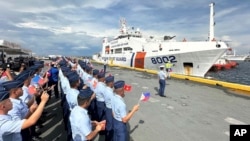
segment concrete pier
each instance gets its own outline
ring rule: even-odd
[[[159,87],[157,75],[156,74],[143,72],[117,67],[107,67],[107,75],[111,74],[115,76],[115,80],[125,80],[126,83],[132,86],[132,91],[125,93],[125,101],[127,105],[127,110],[131,109],[133,105],[137,104],[142,92],[150,92],[151,96],[148,102],[141,102],[140,105],[139,111],[133,116],[128,125],[130,134],[130,140],[137,141],[193,141],[197,140],[208,141],[214,140],[223,141],[229,141],[229,124],[250,124],[250,98],[249,93],[211,85],[199,83],[187,80],[176,79],[172,78],[167,80],[165,93],[167,97],[166,98],[156,95]],[[48,121],[44,123],[44,128],[41,129],[44,140],[49,141],[57,140],[62,141],[66,141],[66,134],[63,123],[61,119],[61,113],[60,101],[52,98],[46,109],[50,115],[48,115]],[[98,69],[102,69],[103,65],[94,64],[94,67]],[[94,141],[101,141],[104,139],[98,136]]]

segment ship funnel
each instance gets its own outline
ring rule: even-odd
[[[214,37],[214,25],[215,27],[214,17],[215,13],[214,12],[214,7],[215,3],[212,3],[208,6],[210,6],[210,18],[209,33],[209,41],[214,41],[215,40]]]

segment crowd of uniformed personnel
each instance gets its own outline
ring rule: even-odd
[[[35,64],[19,74],[11,81],[3,82],[0,86],[4,88],[0,92],[0,141],[10,140],[21,141],[32,140],[31,135],[38,120],[41,115],[46,103],[52,94],[50,90],[54,88],[55,98],[59,98],[58,88],[61,88],[60,91],[62,111],[64,124],[67,131],[67,141],[81,141],[92,140],[98,134],[104,137],[106,141],[127,141],[129,137],[126,124],[137,110],[139,109],[139,104],[135,105],[129,113],[127,113],[126,105],[123,99],[125,91],[124,90],[125,81],[121,80],[115,81],[114,76],[110,75],[106,76],[104,71],[100,71],[94,68],[88,60],[79,60],[62,57],[55,60],[47,73],[42,74],[43,78],[42,83],[32,81],[37,75],[41,75],[41,71],[44,62],[40,61],[35,62]],[[35,85],[37,89],[35,93],[32,95],[28,89],[31,85]]]
[[[39,118],[41,117],[43,110],[49,98],[49,96],[46,91],[42,90],[45,84],[49,81],[47,74],[41,79],[43,83],[36,84],[35,78],[40,78],[40,73],[44,65],[44,61],[34,61],[29,67],[21,65],[20,72],[12,73],[9,67],[5,68],[2,66],[0,66],[0,80],[1,78],[0,85],[0,141],[22,141],[40,140],[40,139],[36,132],[36,127],[38,127],[40,122],[39,123]],[[29,87],[33,82],[37,87],[36,93],[32,94],[29,93]]]

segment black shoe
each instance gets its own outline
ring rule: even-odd
[[[42,141],[42,138],[37,136],[33,136],[35,137],[32,137],[32,141]]]
[[[161,95],[161,97],[166,97],[166,95]]]

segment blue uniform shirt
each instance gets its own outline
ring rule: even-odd
[[[27,105],[21,100],[20,99],[16,99],[10,98],[10,100],[12,103],[12,108],[9,112],[8,110],[8,114],[12,117],[13,120],[20,120],[24,119],[27,114],[29,110]]]
[[[23,102],[27,104],[33,97],[33,96],[29,94],[28,89],[28,87],[27,86],[23,86],[22,88],[23,92],[23,94],[20,98]]]
[[[69,116],[72,132],[72,136],[74,141],[85,141],[87,140],[86,137],[88,135],[91,133],[92,129],[91,121],[87,112],[87,110],[79,106],[75,106],[71,112],[70,117]]]
[[[50,75],[49,80],[51,82],[58,82],[58,76],[59,72],[57,68],[56,67],[52,67],[49,71]]]
[[[10,115],[0,115],[0,141],[22,141],[22,138],[20,133],[21,131],[22,124],[24,123],[25,119],[21,120],[13,120]]]
[[[98,83],[98,80],[97,79],[93,77],[91,81],[90,82],[90,87],[93,92],[96,93],[96,87]]]
[[[70,89],[68,94],[66,94],[66,99],[69,105],[71,111],[75,106],[77,106],[78,105],[77,96],[78,98],[79,90],[71,88],[72,89]]]
[[[159,79],[165,80],[166,79],[166,75],[165,71],[162,70],[158,72],[158,75]]]
[[[120,95],[115,94],[115,95],[112,100],[111,104],[112,106],[112,110],[114,118],[119,121],[122,121],[122,117],[123,119],[127,114],[126,109],[126,105],[123,99]]]
[[[114,96],[113,89],[109,87],[106,87],[105,91],[104,100],[105,98],[105,103],[106,107],[111,109],[112,108],[111,103],[111,101]]]
[[[85,74],[84,79],[82,79],[84,83],[85,84],[89,87],[90,87],[90,83],[93,78],[90,74],[86,73]]]
[[[96,88],[96,100],[100,102],[104,102],[104,96],[106,88],[106,87],[105,83],[101,82],[98,82]]]
[[[70,84],[67,78],[68,77],[62,76],[60,79],[61,86],[63,91],[63,94],[66,94],[70,92]]]

